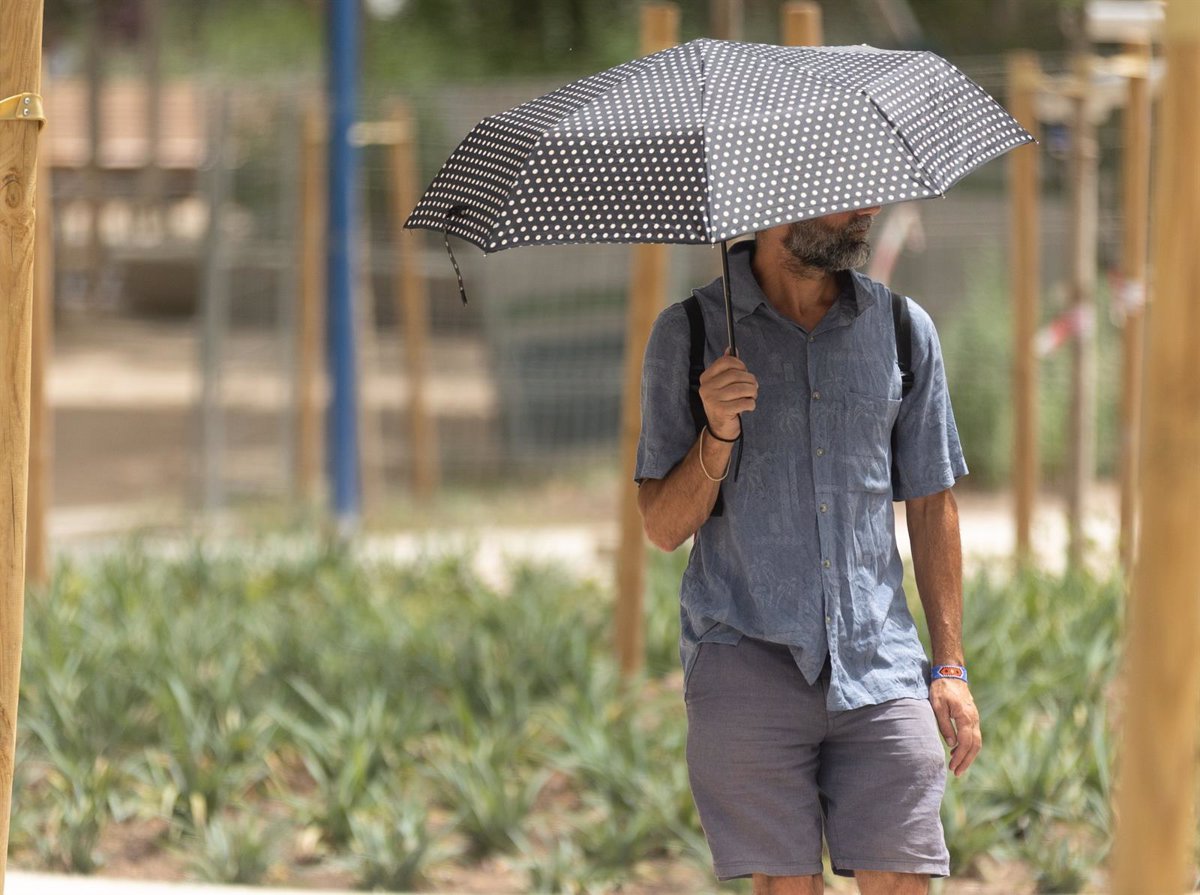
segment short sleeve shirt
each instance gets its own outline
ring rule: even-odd
[[[836,712],[900,698],[927,698],[929,666],[903,591],[903,566],[895,540],[893,503],[946,490],[967,472],[953,416],[936,330],[930,316],[911,299],[913,389],[902,399],[890,290],[863,275],[849,271],[839,297],[811,332],[776,312],[752,275],[753,241],[730,248],[729,269],[739,355],[760,383],[756,410],[741,417],[744,435],[740,468],[722,482],[724,512],[707,520],[697,533],[681,587],[681,658],[687,674],[700,642],[734,643],[744,635],[788,645],[805,679],[814,684],[827,659],[832,667],[827,707]],[[686,455],[698,436],[689,406],[690,329],[682,303],[662,311],[648,341],[642,380],[642,424],[635,475],[638,480],[665,477]],[[705,317],[705,367],[725,351],[725,317],[721,279],[695,292]]]

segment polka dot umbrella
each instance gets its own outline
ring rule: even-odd
[[[881,50],[870,47],[790,47],[699,39],[594,74],[480,122],[449,157],[404,226],[433,229],[468,240],[488,253],[516,246],[604,242],[715,243],[775,225],[857,208],[943,195],[952,184],[983,163],[1033,138],[994,100],[949,62],[930,52]],[[734,327],[726,275],[726,307],[731,346]]]

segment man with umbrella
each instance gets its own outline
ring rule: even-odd
[[[961,558],[952,483],[965,473],[933,323],[920,307],[853,271],[869,253],[866,236],[879,205],[938,196],[978,166],[1032,139],[992,98],[949,63],[932,54],[857,47],[779,47],[700,39],[600,72],[480,122],[446,161],[405,225],[437,230],[469,240],[485,251],[563,243],[656,242],[721,244],[727,275],[659,316],[645,357],[639,500],[650,539],[669,550],[696,534],[681,590],[682,649],[689,720],[688,769],[719,877],[755,876],[757,892],[798,893],[820,891],[822,827],[836,871],[855,874],[864,893],[923,893],[929,876],[948,873],[939,813],[945,763],[937,731],[951,744],[950,770],[964,773],[982,745],[961,651]],[[923,654],[902,588],[903,569],[894,539],[893,499],[905,500],[919,591],[930,626],[934,665]],[[901,350],[911,360],[912,390],[900,370]],[[727,250],[727,240],[753,231],[755,239]]]
[[[730,248],[728,277],[738,335],[736,357],[725,350],[722,281],[696,291],[707,341],[698,389],[706,423],[698,434],[689,400],[689,356],[694,333],[681,303],[664,310],[650,335],[643,375],[643,423],[638,455],[639,503],[650,540],[669,551],[696,534],[681,590],[682,656],[689,728],[687,758],[692,788],[719,879],[753,876],[755,893],[822,892],[822,828],[835,872],[855,876],[863,895],[926,893],[930,876],[947,876],[948,858],[939,812],[946,777],[939,729],[951,749],[949,769],[961,776],[981,749],[980,719],[969,691],[961,642],[961,555],[953,483],[966,472],[948,395],[937,336],[930,317],[909,299],[913,387],[903,395],[891,291],[853,270],[870,254],[867,235],[878,206],[771,227]],[[893,530],[892,500],[905,500],[918,588],[930,629],[933,665],[926,660],[902,587],[903,569]],[[741,438],[745,457],[734,459]]]

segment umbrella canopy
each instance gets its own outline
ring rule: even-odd
[[[480,122],[449,157],[405,225],[446,231],[491,252],[515,246],[602,242],[714,243],[779,224],[854,209],[940,195],[973,168],[1032,138],[1004,109],[954,66],[932,53],[856,47],[789,47],[700,39],[603,71]]]

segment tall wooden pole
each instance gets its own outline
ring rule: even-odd
[[[1149,221],[1150,130],[1151,122],[1148,69],[1151,55],[1149,44],[1126,47],[1126,51],[1145,63],[1145,68],[1130,72],[1123,123],[1124,147],[1122,159],[1122,208],[1123,230],[1122,255],[1122,288],[1123,329],[1120,463],[1120,558],[1127,575],[1131,573],[1136,543],[1136,501],[1144,353],[1144,309]]]
[[[744,12],[743,0],[710,0],[710,32],[713,37],[720,40],[739,41],[743,39]]]
[[[360,207],[361,221],[358,228],[354,292],[354,321],[356,330],[355,377],[360,393],[357,401],[359,489],[359,513],[368,518],[377,514],[385,495],[384,454],[381,408],[372,402],[373,395],[367,387],[369,363],[378,359],[376,332],[376,304],[374,286],[373,240],[369,209],[364,201]],[[360,149],[364,145],[354,141]]]
[[[1147,330],[1148,337],[1141,465],[1141,526],[1127,625],[1123,737],[1118,778],[1112,891],[1118,895],[1190,892],[1189,863],[1193,853],[1198,708],[1200,704],[1200,551],[1197,547],[1195,515],[1200,499],[1200,381],[1197,374],[1196,334],[1200,332],[1200,257],[1194,238],[1200,230],[1200,170],[1194,154],[1200,138],[1196,101],[1200,94],[1200,20],[1193,0],[1172,0],[1167,6],[1163,37],[1166,67],[1156,155],[1152,301]]]
[[[85,26],[88,39],[84,41],[84,69],[87,88],[87,124],[88,158],[84,181],[89,213],[86,256],[87,270],[87,301],[94,310],[100,301],[105,263],[105,249],[101,225],[101,219],[105,206],[104,196],[106,187],[101,155],[106,129],[102,112],[104,89],[107,74],[106,55],[107,32],[101,14],[101,5],[97,3],[85,4]]]
[[[619,519],[620,535],[616,570],[615,645],[620,671],[628,677],[641,670],[644,660],[643,595],[645,572],[645,541],[641,516],[637,504],[637,490],[633,481],[640,428],[640,391],[642,362],[650,329],[665,299],[668,270],[667,246],[639,244],[632,247],[632,264],[626,332],[621,437],[622,476],[620,483]],[[641,9],[641,53],[645,55],[669,48],[678,42],[679,10],[675,3],[644,3]]]
[[[162,62],[164,5],[158,0],[141,0],[138,8],[141,30],[140,41],[143,59],[145,118],[146,164],[141,173],[139,198],[142,226],[157,239],[162,237],[164,185],[164,172],[161,166],[161,153],[163,130],[163,67]]]
[[[1077,325],[1072,347],[1072,397],[1070,409],[1069,436],[1070,451],[1067,489],[1068,531],[1068,566],[1073,569],[1081,568],[1085,546],[1084,522],[1095,469],[1096,372],[1095,311],[1098,223],[1098,149],[1090,111],[1091,63],[1088,56],[1079,56],[1073,62],[1074,76],[1073,115],[1071,135],[1072,257],[1071,304]]]
[[[326,234],[323,173],[325,166],[325,114],[314,104],[310,104],[305,114],[301,168],[300,239],[300,286],[297,340],[296,389],[296,482],[301,500],[312,503],[320,498],[323,419],[322,355],[325,338],[324,330]]]
[[[201,340],[200,344],[201,388],[199,415],[201,446],[201,505],[210,514],[222,509],[225,500],[224,461],[226,442],[226,420],[223,389],[224,348],[229,328],[231,280],[231,250],[225,224],[233,188],[233,173],[228,144],[232,120],[231,95],[223,88],[210,100],[208,137],[210,163],[205,190],[208,201],[208,218],[201,273]]]
[[[46,375],[53,352],[54,253],[53,248],[53,209],[50,167],[47,152],[39,155],[36,206],[36,247],[33,277],[33,321],[31,355],[29,476],[26,544],[26,572],[28,581],[40,585],[47,583],[49,576],[48,518],[52,489],[53,431],[52,414],[46,396]]]
[[[301,160],[304,149],[303,128],[299,104],[290,98],[281,98],[275,110],[277,135],[276,163],[279,173],[279,186],[276,197],[276,212],[279,221],[278,236],[281,245],[286,246],[278,269],[274,292],[276,297],[276,330],[282,369],[286,370],[291,390],[279,415],[279,466],[286,496],[294,499],[299,492],[296,476],[296,388],[298,312],[300,265],[293,263],[286,253],[300,243],[300,211],[302,190],[296,187],[301,181]]]
[[[1010,278],[1014,315],[1013,393],[1014,409],[1014,456],[1013,473],[1016,558],[1020,564],[1031,560],[1031,531],[1039,484],[1038,419],[1038,363],[1034,345],[1039,318],[1040,257],[1039,208],[1040,158],[1037,146],[1020,147],[1011,154],[1009,164],[1011,208],[1010,227]],[[1041,75],[1036,53],[1022,51],[1010,54],[1007,64],[1009,110],[1025,129],[1037,136],[1035,97]]]
[[[411,481],[413,494],[420,502],[433,498],[440,479],[436,425],[429,411],[426,386],[430,329],[427,286],[421,261],[421,237],[417,231],[404,229],[403,222],[418,200],[415,121],[407,103],[399,102],[393,107],[392,118],[396,125],[396,141],[389,146],[393,230],[399,267],[395,297],[398,324],[403,327],[404,351],[409,393],[408,410]]]
[[[781,29],[783,44],[791,46],[820,46],[823,42],[823,30],[821,6],[814,0],[791,0],[783,5],[781,12]]]
[[[24,117],[24,109],[36,104],[31,96],[29,105],[21,101],[14,116],[0,119],[0,243],[5,249],[0,254],[0,468],[0,584],[0,895],[7,865],[18,706],[25,578],[25,549],[28,470],[33,268],[35,255],[35,206],[39,128],[32,117]],[[0,101],[25,93],[36,95],[40,92],[42,21],[42,0],[5,0],[0,5]]]

